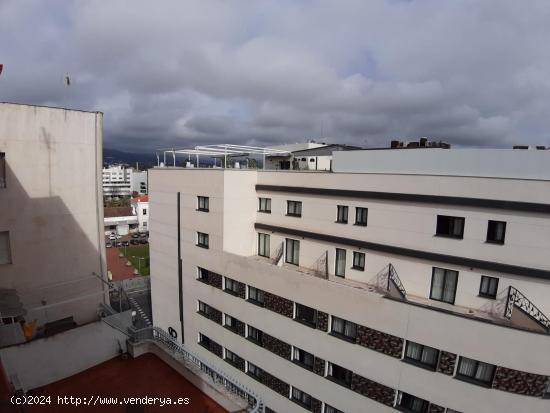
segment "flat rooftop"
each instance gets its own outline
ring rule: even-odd
[[[67,378],[30,391],[29,394],[35,396],[51,396],[51,405],[34,406],[25,406],[25,412],[92,412],[123,413],[183,412],[226,413],[227,411],[192,384],[154,354],[148,353],[135,358],[123,359],[119,357],[112,359]],[[170,398],[175,401],[179,398],[189,398],[189,405],[164,405],[162,408],[160,404],[135,405],[125,404],[122,398],[130,398],[134,397],[139,398],[147,397]],[[57,405],[57,396],[80,397],[94,400],[97,398],[118,398],[114,405],[100,405],[99,401],[93,406]]]

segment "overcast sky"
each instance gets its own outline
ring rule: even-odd
[[[550,144],[550,0],[415,0],[324,0],[229,1],[225,0],[130,1],[102,0],[0,0],[0,62],[5,66],[0,78],[0,100],[103,111],[105,147],[144,153],[155,148],[213,143],[267,144],[297,142],[309,139],[367,146],[386,146],[391,139],[414,139],[425,135],[463,146],[509,147],[513,144]],[[63,76],[68,72],[73,84],[63,87]]]

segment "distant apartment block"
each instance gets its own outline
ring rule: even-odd
[[[0,340],[2,345],[25,341],[22,326],[29,327],[26,335],[48,334],[59,329],[96,320],[98,305],[104,301],[104,287],[99,278],[105,275],[105,257],[102,227],[103,223],[100,171],[102,162],[102,113],[4,103],[0,103]],[[67,173],[67,170],[86,171],[82,173]]]
[[[474,150],[432,148],[424,150],[339,151],[333,154],[332,172],[312,173],[293,171],[161,167],[150,170],[150,245],[153,322],[187,347],[261,396],[266,412],[391,412],[395,411],[464,413],[549,412],[550,394],[550,261],[550,151]]]
[[[136,171],[131,168],[127,168],[121,165],[116,165],[103,168],[102,174],[103,192],[104,197],[110,198],[117,197],[129,197],[135,192],[142,195],[147,193],[147,171]]]

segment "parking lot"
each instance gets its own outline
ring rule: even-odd
[[[115,240],[110,240],[108,235],[106,238],[107,269],[111,272],[113,280],[121,280],[135,277],[140,275],[134,274],[135,270],[139,271],[141,275],[149,275],[149,265],[148,242],[147,233],[142,233],[142,235],[137,237],[130,235],[125,235]],[[129,260],[132,265],[130,266],[126,265]],[[121,252],[124,256],[120,257]]]

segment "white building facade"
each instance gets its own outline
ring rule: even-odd
[[[334,155],[333,173],[218,169],[154,168],[150,173],[150,244],[153,322],[191,349],[260,394],[268,412],[389,412],[395,409],[417,412],[549,412],[550,340],[550,271],[550,151],[481,151],[469,161],[461,151],[446,150],[441,164],[440,150],[341,152]],[[394,156],[422,156],[395,164]]]
[[[132,207],[137,218],[138,226],[138,231],[143,232],[148,231],[149,215],[149,197],[146,195],[138,197],[132,199],[131,202]]]
[[[0,104],[0,200],[0,330],[5,333],[11,326],[16,326],[11,338],[21,336],[20,323],[34,323],[38,329],[62,321],[65,325],[86,323],[97,319],[97,307],[105,299],[104,284],[98,279],[106,276],[105,253],[103,235],[103,212],[101,192],[102,138],[102,113],[5,103]],[[82,173],[65,173],[71,169]]]

